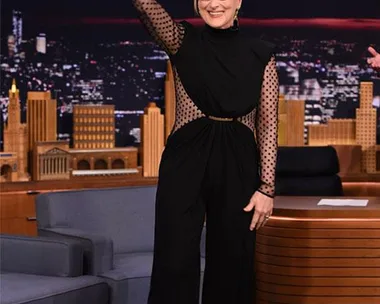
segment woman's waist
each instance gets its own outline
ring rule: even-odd
[[[256,148],[255,136],[253,130],[248,126],[237,119],[233,119],[225,117],[203,117],[186,124],[171,133],[167,140],[167,146],[174,149],[184,148],[188,150],[197,148],[202,149],[209,149],[213,147],[227,145],[240,147],[241,146],[253,146]]]

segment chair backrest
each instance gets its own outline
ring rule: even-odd
[[[323,146],[319,147],[307,146],[301,147],[278,147],[278,153],[276,175],[276,195],[309,196],[339,196],[343,195],[342,183],[338,174],[340,170],[339,165],[339,160],[335,149],[331,146]]]
[[[156,186],[148,186],[146,187],[133,187],[105,189],[70,191],[44,193],[37,196],[36,201],[36,211],[38,228],[43,228],[66,227],[78,229],[90,233],[100,234],[109,237],[113,240],[115,253],[138,252],[152,251],[153,245],[154,228],[155,214],[155,204]]]

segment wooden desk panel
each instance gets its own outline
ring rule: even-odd
[[[0,233],[7,234],[17,235],[30,236],[36,236],[37,234],[37,228],[36,221],[34,220],[29,220],[26,218],[19,217],[19,218],[0,219]]]
[[[27,235],[32,235],[32,236],[37,234],[36,222],[34,221],[35,215],[35,195],[19,194],[8,194],[2,193],[0,197],[0,233],[10,234]]]
[[[305,304],[350,303],[355,304],[380,303],[380,198],[370,198],[367,207],[344,207],[316,206],[320,198],[310,197],[277,197],[275,201],[275,208],[272,216],[265,227],[258,231],[256,250],[257,288],[258,303]]]
[[[344,195],[347,196],[371,196],[380,197],[380,182],[343,182],[343,187]]]

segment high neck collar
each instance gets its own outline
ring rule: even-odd
[[[239,26],[237,21],[235,21],[233,25],[231,27],[223,29],[217,28],[212,27],[206,23],[205,26],[205,31],[211,35],[212,36],[218,38],[225,38],[232,37],[238,34],[239,30]]]

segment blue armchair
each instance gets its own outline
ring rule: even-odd
[[[0,235],[1,252],[0,291],[0,302],[3,304],[20,304],[24,303],[33,304],[81,304],[86,303],[101,304],[105,304],[109,303],[109,287],[103,279],[93,276],[82,276],[83,270],[83,251],[79,243],[67,241],[53,240],[48,238],[40,237],[28,237],[9,235]]]
[[[45,236],[76,239],[80,241],[84,249],[84,274],[97,275],[105,279],[111,287],[111,304],[146,304],[149,291],[151,270],[153,259],[154,226],[155,218],[155,205],[156,187],[150,186],[148,187],[135,187],[57,192],[40,194],[36,199],[36,210],[38,229],[38,233]],[[202,267],[204,267],[204,258],[202,257]]]

